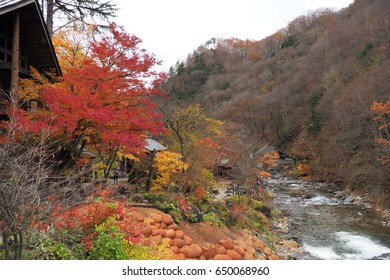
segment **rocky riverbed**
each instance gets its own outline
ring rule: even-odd
[[[367,194],[354,195],[341,190],[335,184],[322,184],[278,176],[274,176],[269,180],[267,190],[274,195],[273,201],[279,217],[274,221],[273,229],[279,234],[281,241],[277,249],[279,255],[286,259],[390,259],[390,216],[385,212],[379,212],[372,208],[372,198]]]

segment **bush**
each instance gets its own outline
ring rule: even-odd
[[[359,59],[362,59],[368,56],[371,51],[374,47],[374,43],[373,42],[370,42],[366,43],[366,44],[364,48],[358,56]]]
[[[281,48],[281,49],[293,46],[297,43],[296,38],[293,36],[288,36],[288,38],[282,43]]]
[[[226,81],[218,85],[218,89],[221,90],[225,90],[229,88],[230,88],[230,82]]]
[[[83,245],[79,243],[75,245],[75,243],[66,245],[60,241],[55,240],[51,237],[42,235],[40,237],[36,236],[34,237],[35,242],[30,241],[31,236],[27,237],[26,244],[27,242],[27,250],[25,250],[24,259],[45,260],[69,260],[84,259]]]
[[[209,212],[205,214],[204,214],[202,218],[202,221],[206,222],[210,222],[219,227],[223,226],[224,224],[219,218],[217,214],[214,212]]]
[[[95,260],[161,260],[165,259],[166,260],[174,258],[172,254],[168,249],[169,245],[167,242],[160,242],[159,244],[152,246],[144,246],[132,243],[124,239],[124,234],[119,231],[117,227],[113,226],[107,228],[102,225],[97,229],[100,233],[94,243],[92,248],[88,253],[88,259]]]
[[[305,127],[308,132],[312,134],[317,134],[319,133],[321,128],[320,123],[320,118],[318,113],[315,109],[319,102],[323,94],[322,90],[316,89],[311,94],[308,98],[307,101],[309,109],[309,120]]]
[[[92,249],[88,251],[88,259],[97,260],[125,260],[130,259],[130,255],[128,253],[127,247],[129,246],[129,242],[123,239],[124,235],[116,231],[119,230],[115,227],[110,227],[111,232],[101,232],[98,236],[93,245]]]

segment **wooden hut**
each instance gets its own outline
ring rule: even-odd
[[[10,93],[18,101],[18,78],[29,78],[29,68],[32,66],[42,73],[49,70],[54,71],[57,75],[61,75],[61,71],[54,49],[50,36],[47,29],[39,3],[35,0],[0,0],[0,99],[7,98],[5,93]]]

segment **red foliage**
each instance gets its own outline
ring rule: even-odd
[[[183,196],[181,196],[178,198],[179,208],[183,213],[186,217],[189,217],[190,212],[189,214],[190,207],[187,202],[186,198]]]
[[[83,138],[88,139],[88,143],[92,145],[101,145],[108,148],[121,146],[127,148],[128,152],[135,152],[142,149],[145,135],[157,134],[164,131],[161,115],[157,112],[155,104],[150,101],[150,96],[164,94],[158,87],[166,74],[153,72],[152,67],[159,63],[154,56],[137,47],[141,40],[135,36],[131,36],[115,24],[110,24],[110,35],[105,37],[98,42],[92,43],[91,52],[81,63],[68,68],[64,72],[62,81],[52,85],[45,85],[43,89],[42,98],[50,113],[50,123],[58,135],[66,141]],[[36,129],[43,125],[47,117],[48,111],[44,110],[29,116],[28,123],[33,123]]]
[[[54,225],[59,228],[65,228],[69,230],[84,230],[86,235],[81,241],[84,245],[85,252],[91,249],[93,245],[93,240],[97,234],[96,227],[106,222],[108,226],[117,226],[124,235],[125,240],[135,243],[139,242],[139,236],[141,232],[141,226],[133,217],[134,211],[130,208],[125,206],[125,201],[116,201],[110,198],[112,191],[108,190],[103,190],[96,196],[96,200],[88,204],[81,205],[66,211],[57,211],[54,214]]]
[[[193,194],[195,197],[200,198],[204,198],[206,194],[206,192],[203,188],[199,187],[198,187],[194,190]]]
[[[247,206],[245,205],[240,205],[236,203],[233,203],[231,207],[232,208],[232,212],[234,216],[239,216],[243,214],[247,209]]]

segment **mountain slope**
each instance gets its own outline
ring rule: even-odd
[[[389,146],[379,144],[374,140],[378,137],[386,137],[379,128],[383,123],[375,119],[375,114],[370,108],[374,101],[386,101],[390,94],[390,2],[385,0],[357,0],[347,8],[337,12],[327,9],[319,10],[293,20],[287,27],[260,41],[243,41],[235,39],[218,39],[215,44],[199,47],[185,63],[177,64],[165,86],[170,94],[188,102],[199,102],[212,117],[223,120],[230,126],[234,126],[237,134],[248,145],[247,150],[258,149],[266,144],[277,145],[300,161],[308,162],[315,178],[336,182],[343,186],[370,192],[381,197],[383,206],[390,206],[390,176],[388,160],[390,153]]]

